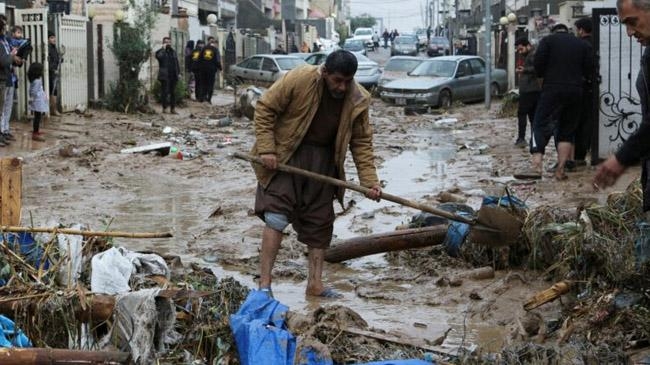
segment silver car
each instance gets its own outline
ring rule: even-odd
[[[419,65],[425,58],[421,58],[410,56],[394,56],[389,59],[385,65],[382,73],[378,82],[379,86],[385,84],[396,79],[407,77],[409,72]]]
[[[399,36],[395,38],[391,45],[391,56],[398,55],[406,55],[417,56],[419,48],[418,40],[416,36]]]
[[[399,105],[407,105],[418,104],[443,107],[449,107],[453,101],[476,101],[484,99],[485,62],[482,58],[475,56],[444,56],[425,60],[408,74],[409,76],[385,83],[379,87],[379,93],[382,100]],[[507,91],[507,80],[506,71],[501,69],[493,69],[491,73],[490,93],[495,96]]]
[[[248,58],[237,64],[230,67],[230,74],[240,83],[248,82],[264,84],[271,84],[280,78],[290,70],[306,64],[304,60],[295,56],[274,54],[260,54]]]
[[[382,72],[378,64],[361,54],[353,52],[351,53],[357,58],[358,66],[354,78],[357,82],[369,90],[377,85]],[[324,63],[329,53],[321,52],[311,54],[311,55],[304,60],[309,64],[319,65]]]

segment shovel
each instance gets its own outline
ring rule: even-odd
[[[473,227],[470,237],[471,241],[494,247],[510,245],[516,241],[520,234],[522,225],[521,219],[500,209],[488,207],[483,207],[479,210],[477,219],[472,219],[430,206],[426,205],[394,195],[382,191],[380,198],[385,200],[433,214],[458,222],[469,224]],[[278,163],[277,170],[310,178],[322,182],[367,194],[371,189],[359,185],[284,164]],[[233,152],[233,157],[262,165],[262,161],[260,158],[237,152]]]

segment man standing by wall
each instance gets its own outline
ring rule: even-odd
[[[538,104],[533,125],[533,137],[531,142],[532,166],[531,177],[541,178],[545,149],[551,137],[556,138],[557,144],[558,163],[555,172],[555,179],[562,180],[567,178],[564,170],[566,162],[570,156],[580,115],[582,100],[582,89],[585,74],[590,74],[592,67],[591,53],[587,44],[583,41],[568,33],[568,28],[562,24],[556,24],[552,30],[552,34],[545,37],[541,40],[535,54],[534,64],[537,76],[543,79],[542,91]]]
[[[322,276],[325,250],[330,244],[333,231],[334,214],[333,201],[336,196],[342,204],[344,190],[331,185],[275,170],[279,162],[345,181],[344,161],[349,147],[357,169],[361,185],[371,188],[367,196],[372,199],[380,199],[381,191],[375,168],[372,144],[372,132],[369,121],[370,94],[353,79],[357,66],[356,56],[347,51],[339,50],[329,54],[323,66],[306,66],[295,69],[273,84],[257,103],[255,113],[255,123],[256,142],[251,153],[261,158],[265,166],[254,165],[259,184],[256,195],[255,213],[267,223],[263,232],[260,262],[260,289],[270,292],[273,266],[280,247],[284,229],[290,222],[298,235],[298,240],[309,247],[308,263],[309,273],[306,291],[307,295],[326,297],[341,297],[334,289],[323,287]]]
[[[4,96],[4,106],[2,109],[2,114],[0,118],[0,132],[4,141],[14,141],[15,137],[11,134],[9,125],[12,113],[14,97],[18,79],[16,74],[15,67],[19,67],[23,64],[22,59],[14,60],[10,68],[10,77],[8,77]],[[18,50],[17,47],[12,45],[23,38],[23,29],[19,26],[13,26],[11,33],[11,39],[6,39],[11,50]]]
[[[48,30],[48,58],[49,76],[48,74],[49,87],[50,115],[55,116],[60,115],[58,111],[58,99],[59,87],[58,83],[59,79],[59,68],[61,60],[57,47],[56,38],[55,34]]]
[[[642,57],[640,71],[636,81],[636,87],[641,101],[642,121],[637,131],[628,138],[615,154],[599,165],[593,180],[594,188],[603,188],[613,185],[628,167],[640,161],[642,165],[641,183],[643,188],[643,210],[646,214],[646,220],[650,206],[650,115],[649,104],[650,92],[650,47],[650,0],[617,0],[617,5],[620,22],[626,26],[627,34],[636,38],[640,45],[646,47]]]
[[[176,52],[172,49],[170,37],[164,37],[162,41],[162,48],[157,51],[155,55],[159,65],[158,75],[158,79],[160,83],[160,89],[161,93],[160,97],[162,106],[162,112],[165,113],[168,106],[170,107],[170,114],[178,114],[175,110],[176,101],[175,98],[175,92],[176,86],[180,73],[180,66]]]

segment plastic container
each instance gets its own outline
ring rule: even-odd
[[[647,263],[650,259],[650,223],[642,221],[642,222],[637,223],[640,233],[634,244],[636,261],[636,266],[638,270],[642,265]]]

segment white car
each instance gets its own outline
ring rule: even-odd
[[[356,40],[362,40],[364,43],[365,47],[372,51],[374,51],[374,44],[372,40],[373,33],[373,29],[371,28],[360,27],[355,30],[352,38]]]

